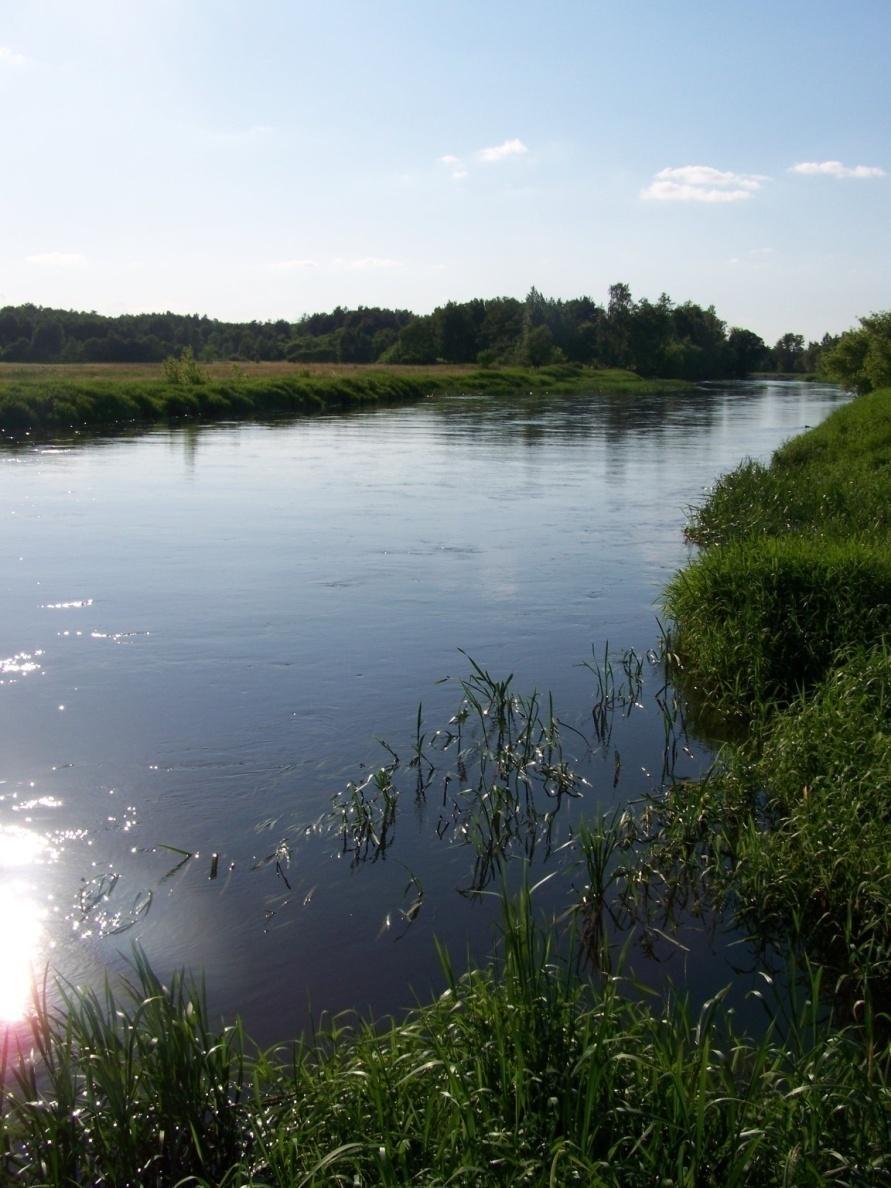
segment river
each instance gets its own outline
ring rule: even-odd
[[[0,977],[0,1017],[20,1014],[31,973],[49,966],[70,980],[96,983],[106,970],[120,971],[137,940],[161,974],[183,964],[205,973],[213,1007],[242,1017],[262,1042],[280,1040],[323,1010],[399,1011],[438,984],[434,936],[457,956],[488,951],[497,904],[493,897],[469,894],[470,847],[438,824],[449,794],[433,779],[424,804],[403,796],[393,843],[378,861],[352,862],[329,815],[333,796],[391,759],[377,739],[409,757],[420,703],[425,734],[445,725],[462,700],[456,681],[472,671],[471,659],[521,692],[550,691],[590,786],[566,819],[654,790],[659,782],[665,731],[651,700],[661,677],[646,652],[657,647],[659,591],[688,555],[682,534],[685,511],[719,474],[747,456],[764,459],[785,439],[820,420],[847,397],[830,386],[771,382],[710,386],[678,396],[435,397],[422,404],[275,423],[164,427],[134,435],[26,445],[0,454],[3,613],[0,617],[0,904],[6,943]],[[609,746],[587,752],[573,731],[589,737],[596,678],[584,664],[608,645],[643,658],[646,689],[631,716],[620,714]],[[727,975],[704,944],[687,946],[680,977],[709,985]],[[690,738],[682,772],[695,776],[711,761],[708,746]]]

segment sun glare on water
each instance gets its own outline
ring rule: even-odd
[[[0,953],[0,1022],[12,1023],[24,1017],[31,1000],[33,969],[39,957],[43,932],[44,911],[35,898],[32,889],[18,876],[22,870],[44,859],[47,849],[46,840],[26,829],[0,829],[0,934],[3,938]]]

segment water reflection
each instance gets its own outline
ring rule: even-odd
[[[2,952],[0,956],[0,1022],[11,1023],[23,1018],[32,997],[33,971],[42,952],[46,909],[35,896],[33,888],[20,873],[46,862],[53,852],[45,838],[27,829],[12,827],[0,828],[0,933],[2,937]]]
[[[0,658],[0,684],[13,683],[19,678],[29,675],[40,670],[42,666],[36,658],[43,655],[43,650],[39,649],[32,653],[22,651],[17,653],[13,656],[5,658]]]

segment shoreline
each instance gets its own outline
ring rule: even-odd
[[[257,377],[236,371],[224,378],[202,377],[198,382],[169,382],[161,378],[68,378],[55,367],[47,378],[35,370],[8,379],[0,372],[0,439],[10,440],[190,420],[238,420],[281,415],[301,415],[380,404],[418,401],[437,393],[461,391],[490,395],[521,390],[555,394],[590,393],[671,394],[695,390],[698,385],[678,380],[643,379],[632,372],[560,365],[539,368],[445,369],[352,368],[340,373],[330,368],[314,370],[296,368]]]

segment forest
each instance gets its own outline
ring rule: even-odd
[[[234,323],[202,316],[165,312],[112,316],[26,304],[0,308],[0,361],[7,363],[151,363],[188,349],[200,360],[320,362],[345,363],[518,365],[535,367],[564,362],[589,366],[627,368],[643,376],[692,380],[740,377],[755,372],[813,374],[818,370],[821,353],[839,341],[829,335],[807,343],[801,334],[786,333],[771,347],[749,329],[727,326],[713,309],[689,301],[679,304],[663,293],[658,300],[634,299],[627,283],[612,284],[605,306],[586,296],[564,300],[545,297],[533,286],[524,300],[502,297],[448,303],[423,316],[406,310],[364,307],[309,314],[292,323],[285,319]]]

